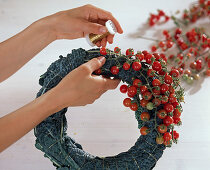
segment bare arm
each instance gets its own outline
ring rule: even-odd
[[[72,71],[55,87],[43,95],[19,109],[1,118],[0,119],[0,152],[5,149],[31,130],[42,121],[49,116],[65,107],[82,106],[93,103],[97,99],[107,90],[116,88],[120,81],[108,79],[98,76],[92,75],[92,72],[101,67],[105,62],[105,58],[103,57],[98,59],[95,58]],[[116,19],[108,12],[90,5],[85,6],[66,11],[63,11],[44,18],[34,23],[24,30],[15,36],[1,43],[0,44],[0,82],[6,79],[19,69],[39,52],[54,40],[59,39],[72,39],[84,37],[85,34],[90,33],[100,34],[104,32],[106,28],[103,25],[107,19],[111,19],[115,24],[119,33],[123,33],[122,29]],[[113,39],[112,34],[96,44],[99,46],[105,46],[107,42],[112,43]]]
[[[36,99],[30,103],[19,109],[1,118],[0,119],[0,152],[1,152],[20,138],[27,133],[42,121],[53,113],[57,111],[59,107],[56,108],[55,105],[50,97],[50,95],[51,94],[47,93]]]
[[[82,106],[93,103],[97,99],[106,91],[110,89],[115,89],[118,85],[120,81],[103,78],[99,76],[92,75],[92,72],[96,70],[102,66],[105,62],[105,57],[97,59],[93,59],[74,70],[70,73],[55,87],[43,95],[28,104],[17,110],[1,118],[0,119],[0,152],[1,152],[16,141],[27,133],[36,126],[42,121],[49,116],[65,107],[72,106],[70,107],[78,106]]]
[[[7,40],[1,43],[0,44],[0,82],[4,81],[6,79],[16,72],[18,70],[44,48],[54,40],[55,40],[55,36],[51,33],[48,24],[40,21],[34,23],[24,30],[18,34]]]
[[[102,34],[102,33],[106,32],[106,28],[104,25],[106,20],[111,19],[115,24],[119,33],[123,32],[121,27],[116,19],[108,12],[90,5],[86,5],[81,7],[65,11],[59,12],[50,16],[43,18],[32,24],[27,28],[18,34],[0,44],[0,82],[4,81],[18,70],[38,53],[48,45],[55,40],[60,39],[74,39],[84,37],[88,33]],[[112,44],[114,36],[110,35],[99,42],[98,42],[97,46],[106,46],[107,41]]]

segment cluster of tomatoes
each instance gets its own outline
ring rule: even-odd
[[[189,10],[185,10],[182,16],[182,18],[186,24],[191,23],[189,22],[193,23],[196,22],[199,18],[210,15],[210,0],[199,0],[198,3],[193,4]]]
[[[207,36],[201,29],[195,28],[189,31],[184,34],[181,28],[176,28],[170,35],[168,30],[163,30],[163,34],[165,38],[164,42],[160,40],[156,46],[152,46],[151,51],[154,52],[159,51],[164,52],[170,48],[174,46],[176,46],[173,48],[177,48],[178,53],[174,54],[169,54],[168,60],[172,65],[174,62],[173,68],[177,68],[182,76],[183,80],[185,80],[188,84],[192,84],[194,80],[198,80],[200,77],[201,73],[207,76],[210,76],[210,54],[209,56],[210,48],[210,37]],[[187,61],[191,61],[190,63]],[[167,52],[170,53],[170,51]],[[173,52],[174,53],[175,49]]]
[[[154,26],[155,24],[160,23],[161,19],[164,23],[165,22],[169,21],[170,17],[168,15],[167,16],[163,10],[157,10],[158,12],[158,14],[152,14],[151,12],[149,19],[148,23],[149,23],[150,26]],[[163,21],[162,19],[163,17]]]
[[[162,41],[158,41],[158,44],[151,47],[151,51],[154,52],[158,49],[163,52],[166,51],[172,47],[173,47],[174,44],[177,45],[178,49],[184,51],[189,48],[195,46],[197,47],[195,52],[194,50],[194,55],[198,55],[198,46],[197,48],[198,44],[202,50],[207,50],[205,49],[210,48],[210,38],[198,28],[195,28],[189,31],[184,34],[182,34],[182,29],[180,28],[176,28],[174,32],[171,32],[171,35],[170,35],[168,30],[163,30],[163,34],[165,39]],[[191,51],[192,53],[192,48]]]
[[[194,23],[199,19],[203,17],[209,16],[210,14],[210,0],[198,0],[197,3],[194,3],[191,5],[189,10],[185,9],[182,14],[182,18],[177,20],[178,19],[174,16],[173,15],[171,16],[166,15],[164,11],[162,10],[156,10],[159,12],[156,14],[152,14],[151,12],[148,22],[149,26],[154,26],[155,24],[164,23],[165,23],[171,19],[177,24],[180,24],[180,20],[182,25],[183,24],[187,25],[190,23]],[[163,22],[159,22],[162,20]],[[176,12],[179,13],[179,11]],[[163,17],[163,20],[162,19]]]
[[[183,24],[187,25],[187,24],[196,22],[200,18],[205,17],[210,15],[210,0],[200,0],[196,3],[193,3],[188,10],[184,10],[182,17],[182,19],[178,19],[174,16],[170,17],[178,27],[173,31],[163,30],[164,40],[160,41],[157,40],[157,44],[152,46],[151,49],[152,52],[156,52],[156,51],[165,53],[166,52],[169,57],[167,62],[171,63],[172,67],[178,69],[180,74],[182,75],[183,80],[189,84],[193,84],[194,80],[199,80],[201,75],[210,76],[210,54],[209,56],[210,48],[210,37],[204,33],[203,29],[199,28],[195,28],[183,34],[183,30],[180,28]],[[160,14],[164,14],[164,11],[159,10]],[[175,50],[176,54],[170,54],[171,51],[174,53]],[[172,48],[173,50],[168,50]]]
[[[140,76],[144,76],[141,72],[142,66],[141,62],[143,62],[149,67],[143,70],[147,72],[148,77],[144,77],[146,80],[149,77],[153,79],[151,83],[147,82],[146,84],[139,79],[134,77],[132,84],[127,85],[125,84],[121,85],[120,89],[121,93],[127,94],[128,97],[123,100],[123,105],[129,108],[133,111],[137,111],[140,106],[145,108],[148,110],[153,110],[158,118],[164,122],[156,127],[158,134],[156,141],[159,144],[164,144],[169,147],[172,143],[172,141],[176,142],[180,135],[174,130],[173,131],[174,125],[181,125],[181,120],[180,118],[182,110],[180,103],[183,101],[183,89],[179,90],[179,93],[175,91],[179,85],[179,81],[178,77],[181,75],[177,69],[173,69],[169,72],[167,71],[166,64],[167,59],[164,54],[153,53],[153,54],[146,51],[138,52],[134,55],[134,50],[130,48],[126,50],[126,54],[124,57],[126,58],[126,62],[123,63],[122,66],[111,66],[110,70],[112,74],[116,75],[119,73],[119,69],[129,70],[132,69],[135,71],[139,71]],[[140,117],[143,122],[150,121],[150,112],[142,112]],[[149,133],[150,129],[144,125],[140,130],[141,135],[145,135]],[[101,55],[106,55],[106,48],[102,47],[100,50]],[[116,46],[113,53],[120,54],[120,49]],[[134,96],[138,96],[139,100],[140,101],[134,100]],[[162,109],[156,109],[160,107]],[[134,60],[129,60],[132,58]]]

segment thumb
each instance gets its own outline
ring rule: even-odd
[[[102,67],[104,64],[106,60],[107,59],[103,56],[99,56],[101,57],[91,59],[91,60],[84,64],[90,71],[90,74],[93,74],[91,73],[98,69]]]
[[[89,34],[91,33],[96,34],[103,34],[107,32],[107,28],[104,26],[96,23],[88,22],[84,25],[84,28],[83,26],[84,32],[85,32]]]

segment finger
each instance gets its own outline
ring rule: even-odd
[[[108,31],[106,27],[97,23],[88,22],[84,22],[83,31],[84,32],[88,34],[92,33],[95,34],[103,34],[107,32]]]
[[[99,40],[96,44],[96,46],[100,47],[101,46],[101,42]]]
[[[119,85],[120,81],[119,79],[115,79],[103,78],[104,88],[105,86],[104,90],[107,90],[114,89]]]
[[[102,47],[106,47],[107,42],[107,38],[106,37],[101,40],[101,45]]]
[[[98,15],[99,19],[106,20],[112,20],[112,21],[116,27],[117,28],[117,32],[121,34],[123,33],[122,27],[121,26],[117,20],[117,19],[113,17],[113,16],[110,12],[103,10],[99,8],[97,8]]]
[[[105,27],[105,23],[108,21],[99,19],[97,23],[101,25],[104,25]]]
[[[113,42],[114,35],[111,35],[111,34],[107,36],[107,40],[109,43],[110,44],[114,43]]]
[[[99,94],[100,96],[106,92],[108,90],[102,90]]]
[[[96,70],[102,67],[103,64],[105,63],[106,59],[104,56],[99,56],[101,57],[91,59],[91,60],[86,63],[82,65],[85,70],[87,71],[88,69],[89,74],[91,74]]]

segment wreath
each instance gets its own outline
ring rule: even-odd
[[[151,170],[162,155],[165,148],[172,145],[172,142],[177,142],[179,135],[174,129],[174,125],[181,125],[180,117],[182,110],[181,104],[184,92],[180,85],[178,70],[174,69],[168,72],[164,58],[158,54],[153,55],[145,51],[139,52],[135,55],[133,50],[129,49],[126,51],[126,55],[122,54],[120,49],[117,47],[112,51],[104,48],[98,49],[92,49],[87,51],[81,48],[72,50],[72,53],[67,55],[66,57],[60,56],[58,60],[52,63],[44,74],[40,78],[39,83],[42,87],[36,96],[38,97],[54,87],[70,72],[84,63],[96,57],[103,55],[106,59],[105,64],[93,73],[121,79],[125,84],[120,87],[121,93],[127,93],[128,97],[123,102],[124,106],[128,107],[135,112],[135,116],[137,120],[141,135],[137,140],[134,146],[130,148],[127,152],[123,152],[115,156],[103,157],[94,156],[84,151],[81,145],[72,138],[67,135],[67,121],[65,115],[67,107],[52,115],[42,122],[33,130],[36,137],[36,148],[44,152],[44,156],[50,159],[58,170],[81,169],[81,170],[104,169],[119,170],[123,169],[136,170],[134,169]]]

